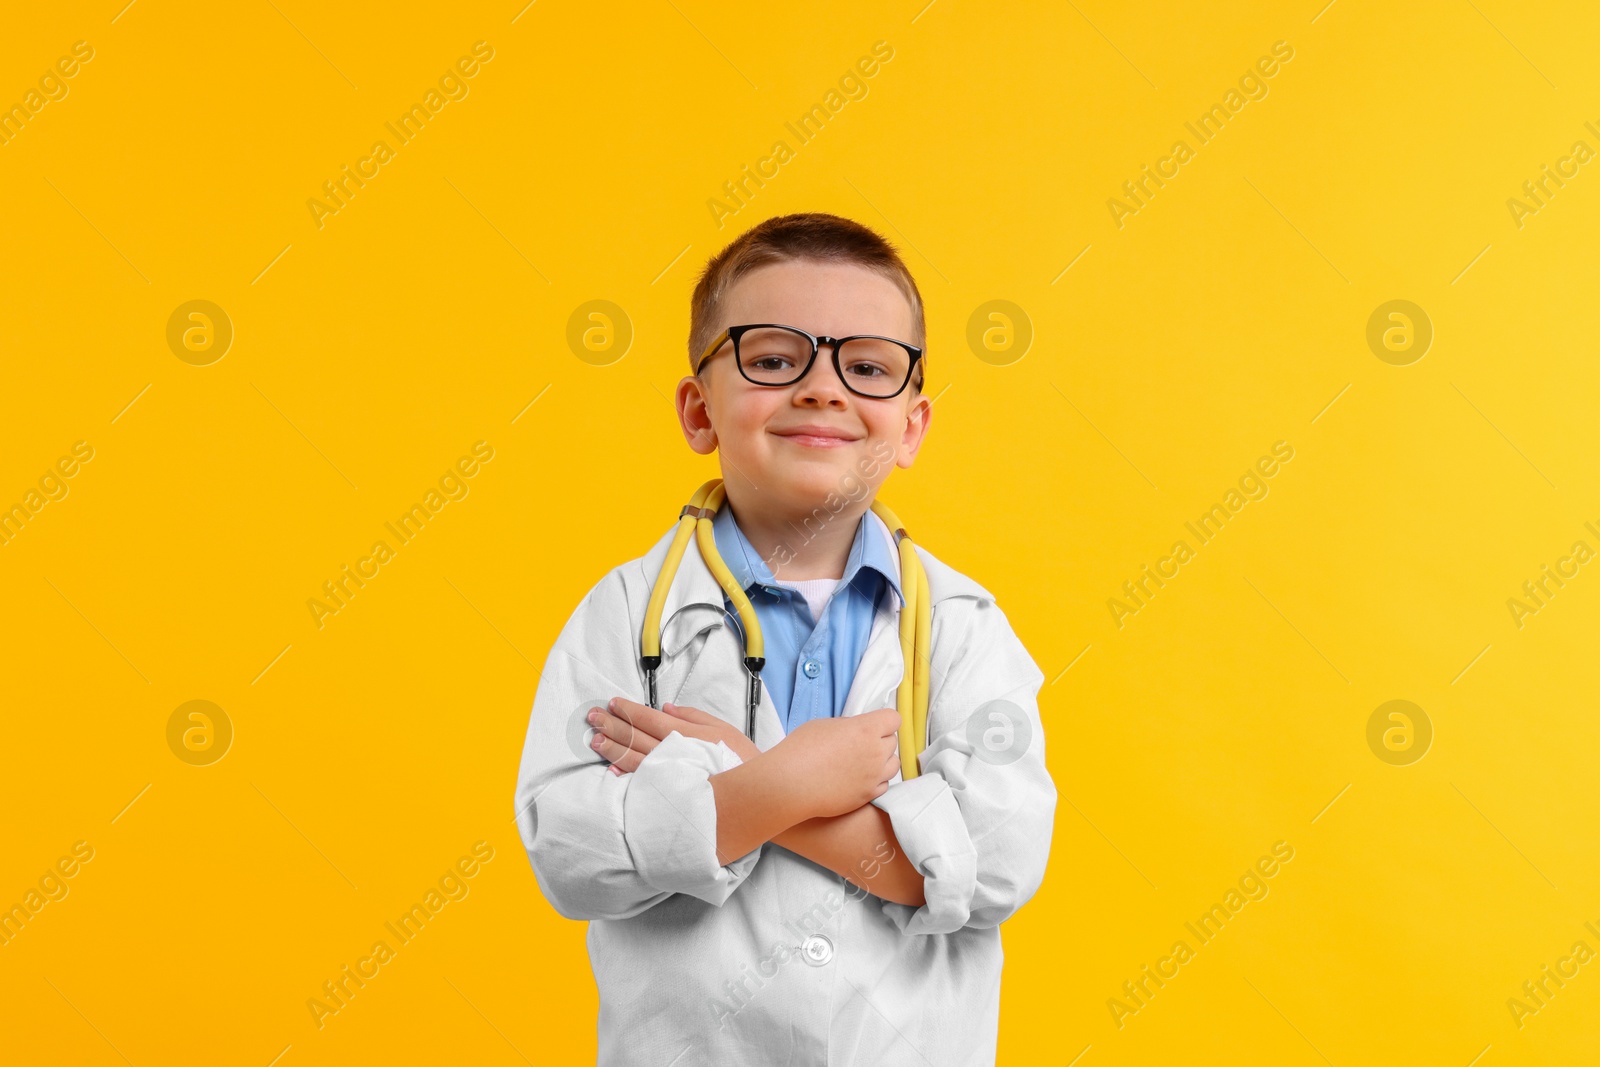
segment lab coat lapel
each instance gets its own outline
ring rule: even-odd
[[[885,707],[895,707],[896,688],[903,677],[904,667],[898,632],[899,608],[879,609],[875,615],[867,646],[846,697],[840,717],[846,717]]]
[[[707,642],[688,675],[672,679],[672,687],[661,690],[678,694],[673,702],[701,708],[724,719],[743,732],[749,677],[743,666],[744,651],[741,625],[724,607],[722,588],[700,554],[698,536],[693,536],[685,551],[663,605],[662,654],[672,658],[702,632],[711,629]],[[764,683],[756,716],[755,744],[763,751],[776,745],[785,734],[767,687]],[[642,560],[647,581],[643,601],[648,604],[649,591],[660,572],[676,527],[668,531]],[[663,684],[670,677],[671,666],[664,661]]]
[[[683,610],[681,618],[709,619],[707,642],[684,677],[672,676],[672,688],[663,688],[663,693],[676,693],[671,699],[718,716],[743,733],[749,680],[743,665],[744,650],[742,634],[725,613],[718,619],[702,613],[703,606],[690,605]],[[784,731],[767,685],[763,683],[756,715],[755,745],[764,752],[782,740]]]
[[[890,706],[906,717],[911,711],[899,707],[898,690],[906,668],[900,642],[899,623],[903,604],[890,589],[886,598],[889,605],[876,614],[867,647],[840,715],[850,716]],[[973,580],[954,570],[913,544],[928,580],[930,601],[935,608],[943,600],[961,596],[993,601],[993,595]],[[938,678],[942,658],[936,648],[930,651],[932,676]],[[896,771],[890,782],[902,781],[900,772]],[[902,573],[896,552],[897,576]]]
[[[895,690],[904,676],[904,664],[899,642],[899,620],[902,603],[892,586],[884,591],[884,605],[875,613],[867,644],[841,711],[841,718],[884,707],[895,707]],[[898,551],[889,554],[894,561],[897,582],[903,580]],[[880,535],[886,528],[874,513],[868,512],[868,520],[880,528]]]

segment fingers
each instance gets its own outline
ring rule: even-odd
[[[633,726],[643,733],[657,740],[664,739],[668,733],[677,728],[677,720],[652,707],[618,696],[610,701],[607,710],[611,715]]]
[[[596,750],[609,759],[613,759],[605,745],[609,743],[616,751],[633,750],[643,755],[653,750],[660,740],[626,719],[595,707],[587,714],[587,722],[597,730],[592,743]]]
[[[688,706],[664,703],[661,710],[663,714],[699,725],[714,725],[721,721],[708,713],[699,709]]]
[[[901,723],[901,716],[896,710],[888,708],[881,708],[863,714],[873,717],[877,720],[875,724],[877,730],[881,731],[878,736],[887,736],[898,733]]]
[[[631,772],[661,741],[674,732],[701,739],[712,739],[708,730],[727,725],[700,709],[679,705],[664,705],[661,710],[618,696],[609,701],[606,708],[591,708],[586,718],[596,731],[594,748],[623,773]]]
[[[648,753],[630,747],[615,740],[603,733],[597,732],[591,744],[595,751],[611,764],[613,773],[629,773],[636,769]]]
[[[612,773],[619,775],[636,771],[647,754],[634,749],[628,749],[612,761]]]

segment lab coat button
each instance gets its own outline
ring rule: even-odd
[[[802,669],[804,674],[809,678],[817,678],[821,672],[821,664],[812,658],[804,662]]]
[[[833,946],[830,940],[824,935],[816,934],[806,938],[802,945],[802,953],[805,960],[809,965],[822,966],[830,962],[833,956]]]

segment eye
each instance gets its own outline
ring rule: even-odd
[[[759,382],[776,384],[790,378],[809,356],[810,344],[804,337],[787,329],[772,327],[750,329],[742,337],[738,348],[741,363],[746,375]]]
[[[910,368],[910,354],[897,343],[883,338],[867,336],[849,338],[845,343],[839,365],[846,380],[853,378],[852,387],[871,395],[886,391],[904,381]]]
[[[854,376],[865,378],[874,378],[885,377],[889,373],[887,369],[877,364],[867,362],[857,361],[850,363],[847,367],[848,372]]]

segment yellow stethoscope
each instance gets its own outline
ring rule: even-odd
[[[712,521],[726,498],[722,479],[713,479],[703,484],[681,511],[674,537],[650,596],[641,634],[641,665],[646,674],[649,706],[657,708],[656,673],[660,663],[661,616],[669,589],[692,533],[696,535],[700,554],[739,613],[745,637],[745,666],[749,674],[745,735],[752,740],[761,691],[760,672],[765,663],[762,634],[754,608],[716,549]],[[919,755],[926,740],[931,642],[931,599],[926,575],[907,532],[892,510],[876,499],[870,507],[893,533],[899,555],[904,602],[898,623],[903,661],[911,665],[899,684],[897,706],[903,714],[898,736],[903,781],[919,775]]]

